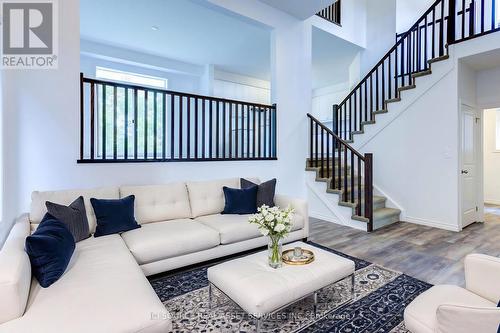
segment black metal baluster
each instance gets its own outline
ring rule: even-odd
[[[148,91],[144,90],[144,159],[148,159]]]
[[[369,81],[365,80],[364,85],[364,120],[367,121],[368,119],[368,101],[367,86],[368,82]],[[361,116],[360,118],[360,124],[362,121]],[[361,129],[361,126],[360,127]]]
[[[432,50],[432,59],[436,58],[435,57],[435,45],[436,35],[435,31],[436,27],[435,28],[436,22],[436,8],[434,5],[432,12]]]
[[[354,154],[351,150],[350,154],[351,158],[350,157],[351,165],[350,175],[351,177],[351,196],[350,201],[351,203],[355,203],[355,199],[354,195],[355,189],[355,181],[354,183],[355,178],[354,169],[355,171],[354,158]]]
[[[213,153],[213,102],[210,98],[209,101],[209,145],[209,158],[212,159]]]
[[[138,159],[138,90],[134,88],[134,159]]]
[[[391,60],[391,56],[389,53],[388,58],[388,95],[389,99],[392,99],[392,67]]]
[[[229,158],[232,158],[233,154],[233,104],[231,103],[229,103]]]
[[[199,156],[199,150],[198,146],[199,146],[198,142],[199,128],[198,130],[199,124],[198,126],[199,116],[199,110],[198,112],[199,106],[199,99],[197,98],[194,99],[195,103],[195,133],[194,140],[195,144],[194,148],[195,152],[194,156],[197,160]]]
[[[462,39],[465,38],[465,29],[466,7],[465,9],[466,0],[462,0],[462,10],[461,31],[461,35]]]
[[[318,128],[319,126],[317,122],[315,124],[315,138],[314,136],[315,144],[315,167],[318,167],[319,165],[318,152],[319,154],[318,143],[319,145],[318,132]]]
[[[106,119],[106,112],[107,114],[106,106],[107,102],[106,89],[106,85],[102,85],[103,93],[102,104],[103,102],[102,109],[102,159],[106,159],[107,156],[106,151],[106,126],[107,128]]]
[[[173,160],[175,159],[175,96],[176,95],[172,94],[170,95],[171,105],[170,111],[171,115],[171,123],[170,140],[170,144],[171,154],[170,159]]]
[[[154,123],[153,121],[154,126],[153,133],[154,139],[153,156],[156,161],[157,158],[157,142],[158,144],[157,135],[157,125],[158,127],[157,120],[157,93],[155,90],[154,95]]]
[[[445,0],[441,1],[441,20],[439,32],[439,56],[443,56],[444,54],[444,25],[445,21],[444,12],[444,1]]]
[[[113,88],[113,159],[117,160],[117,88],[115,85]]]
[[[385,110],[386,106],[385,101],[385,60],[383,60],[382,63],[381,77],[382,83],[381,81],[382,89],[382,97],[381,101],[382,105],[382,110]]]
[[[246,157],[249,158],[250,158],[250,105],[248,105],[246,106],[247,112],[247,144],[246,149],[247,147],[247,153]]]
[[[239,134],[238,136],[239,128],[239,105],[237,104],[235,104],[235,131],[234,135],[235,141],[235,152],[234,157],[237,158],[239,157]]]
[[[166,95],[164,92],[162,95],[162,119],[163,123],[162,130],[162,157],[165,161],[166,157],[166,146],[167,126],[167,121],[166,104],[167,100]]]
[[[321,151],[321,159],[320,176],[321,178],[325,178],[324,173],[324,136],[324,130],[322,126],[321,129],[320,133]]]
[[[202,99],[202,158],[205,159],[206,157],[206,113],[206,100],[204,99]]]
[[[97,89],[93,82],[92,84],[91,82],[90,89],[90,141],[90,156],[93,161],[95,158],[95,105],[95,89]]]
[[[261,142],[262,136],[261,130],[262,128],[261,117],[262,111],[259,107],[258,109],[259,113],[258,114],[258,151],[258,157],[260,158],[262,157],[261,152],[261,148],[262,140]]]
[[[220,118],[219,120],[220,108],[219,110],[220,102],[218,101],[216,101],[216,137],[215,141],[216,145],[216,158],[219,158],[220,142]]]
[[[128,159],[128,96],[128,88],[125,88],[124,93],[125,93],[124,108],[124,160]]]
[[[343,180],[344,184],[343,201],[345,202],[348,202],[348,188],[347,177],[348,173],[347,154],[347,148],[345,148],[344,151],[344,161],[343,159],[344,176]]]
[[[256,114],[256,110],[255,106],[252,106],[253,116],[253,138],[252,153],[252,157],[255,158],[256,156],[256,143],[257,139],[256,135],[257,135],[256,129],[257,127],[256,123],[257,119]]]
[[[178,151],[179,149],[179,159],[183,159],[183,112],[183,96],[181,95],[179,95],[179,142]]]
[[[424,25],[425,23],[424,34],[424,70],[427,70],[428,66],[428,15],[426,15],[425,18]]]
[[[191,120],[191,98],[187,95],[186,102],[187,121],[186,125],[187,131],[187,141],[186,154],[187,154],[186,158],[189,159],[191,158],[191,125],[192,127]]]
[[[224,100],[222,107],[222,117],[223,121],[222,122],[222,138],[223,136],[222,143],[222,154],[223,158],[226,158],[226,142],[227,138],[226,123],[226,103]]]

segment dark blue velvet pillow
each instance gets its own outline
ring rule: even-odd
[[[229,188],[224,186],[223,190],[225,198],[225,206],[222,214],[253,214],[257,212],[257,194],[258,188],[257,186],[253,186],[243,189],[239,189]]]
[[[36,230],[32,235],[27,237],[25,243],[25,248],[30,260],[33,274],[43,288],[47,288],[59,279],[64,273],[69,263],[75,248],[75,240],[65,224],[55,218],[47,213]]]
[[[98,237],[128,231],[142,227],[135,221],[134,210],[135,195],[132,195],[121,199],[99,199],[91,198],[90,201],[93,207],[97,222],[96,230],[93,237]]]

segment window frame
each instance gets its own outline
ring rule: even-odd
[[[149,75],[128,71],[120,70],[108,67],[96,66],[95,69],[95,75],[96,79],[123,83],[142,86],[150,88],[168,90],[168,79],[163,77]],[[111,76],[103,76],[98,74],[98,71],[107,72],[116,74],[115,79]],[[147,83],[147,80],[154,80],[161,81],[165,84],[160,85],[150,84]],[[135,81],[120,79],[119,75],[133,77],[138,79]],[[143,82],[140,82],[142,78]]]

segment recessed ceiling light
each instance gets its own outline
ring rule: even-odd
[[[155,25],[150,28],[154,31],[158,31],[159,29],[159,27]]]

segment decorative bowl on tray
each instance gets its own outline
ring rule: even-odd
[[[297,248],[293,248],[295,249],[290,249],[282,252],[282,259],[283,263],[290,265],[306,265],[312,263],[314,260],[314,254],[312,251],[305,249]]]

